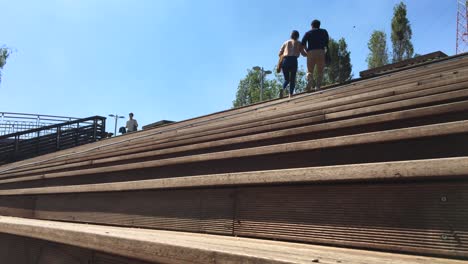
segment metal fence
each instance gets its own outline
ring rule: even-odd
[[[87,118],[74,120],[40,127],[8,134],[0,135],[0,164],[28,158],[64,149],[97,141],[105,137],[105,117],[95,116]]]
[[[23,131],[59,124],[71,121],[79,120],[80,118],[46,115],[30,114],[20,113],[4,112],[0,112],[0,136],[17,133]],[[37,134],[28,134],[22,135],[22,139],[30,138],[44,135],[57,132],[54,130],[42,130]],[[69,130],[70,129],[74,128],[75,124],[70,124]]]

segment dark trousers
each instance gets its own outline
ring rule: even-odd
[[[289,92],[291,95],[294,94],[295,87],[296,83],[296,77],[298,66],[298,58],[294,56],[288,56],[283,58],[282,67],[283,75],[284,73],[284,77],[283,90],[284,88],[285,90],[289,83],[290,92]]]

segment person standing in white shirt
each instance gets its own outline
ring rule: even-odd
[[[129,113],[129,119],[126,123],[126,126],[127,132],[133,132],[137,131],[138,125],[138,124],[137,120],[133,119],[134,114],[133,113]]]

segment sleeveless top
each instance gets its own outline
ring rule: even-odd
[[[282,46],[279,53],[279,56],[284,56],[284,57],[288,56],[292,56],[299,57],[301,53],[302,46],[301,42],[291,39],[287,41],[286,40]]]

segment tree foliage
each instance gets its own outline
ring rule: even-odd
[[[260,71],[253,70],[249,69],[246,76],[240,81],[237,89],[236,98],[233,102],[233,107],[239,107],[249,105],[255,103],[260,102],[261,73]],[[262,98],[264,101],[272,99],[277,98],[281,87],[276,80],[270,80],[265,77],[263,87],[263,94]]]
[[[247,75],[243,79],[239,81],[238,90],[237,88],[236,98],[233,102],[233,107],[235,108],[252,104],[260,102],[260,71],[251,70],[247,70]],[[275,72],[274,79],[269,79],[265,78],[264,82],[263,95],[263,100],[269,100],[274,99],[279,97],[279,94],[283,84],[284,80],[283,74]],[[304,92],[307,84],[306,77],[306,73],[303,67],[299,68],[297,73],[296,82],[295,93]],[[288,94],[288,87],[284,94]]]
[[[383,66],[389,63],[388,52],[385,32],[375,30],[372,35],[368,43],[369,53],[367,58],[368,68],[370,69]]]
[[[11,53],[11,50],[9,48],[5,47],[0,47],[0,82],[1,80],[3,67],[5,66],[7,60]]]
[[[407,10],[406,6],[403,2],[399,2],[401,3],[394,7],[394,14],[391,25],[392,29],[391,37],[393,48],[393,63],[398,62],[403,60],[413,58],[414,49],[411,40],[412,32],[409,20],[407,18]]]
[[[300,93],[306,91],[307,82],[306,73],[306,72],[303,67],[299,67],[296,76],[295,94],[296,93]],[[280,90],[281,89],[284,82],[284,77],[283,73],[276,73],[275,71],[275,77],[276,85],[278,85]],[[285,95],[288,94],[289,88],[288,86],[287,91],[285,91]]]
[[[329,53],[331,60],[329,64],[326,68],[324,72],[324,85],[338,83],[342,83],[351,80],[352,76],[352,66],[350,56],[350,51],[348,51],[347,43],[343,37],[337,41],[330,39],[329,46]]]
[[[330,40],[329,46],[330,50],[331,63],[324,69],[324,79],[322,84],[325,85],[344,82],[350,80],[352,77],[352,67],[350,59],[350,56],[345,39],[342,38],[338,41]],[[235,100],[233,102],[233,107],[235,108],[248,105],[255,103],[260,102],[260,84],[261,72],[249,69],[246,76],[239,81]],[[269,79],[265,78],[263,92],[263,100],[269,100],[278,98],[284,80],[283,73],[275,73],[275,79]],[[295,93],[305,92],[307,83],[306,76],[306,71],[301,66],[297,72]],[[284,94],[289,94],[287,90]]]

